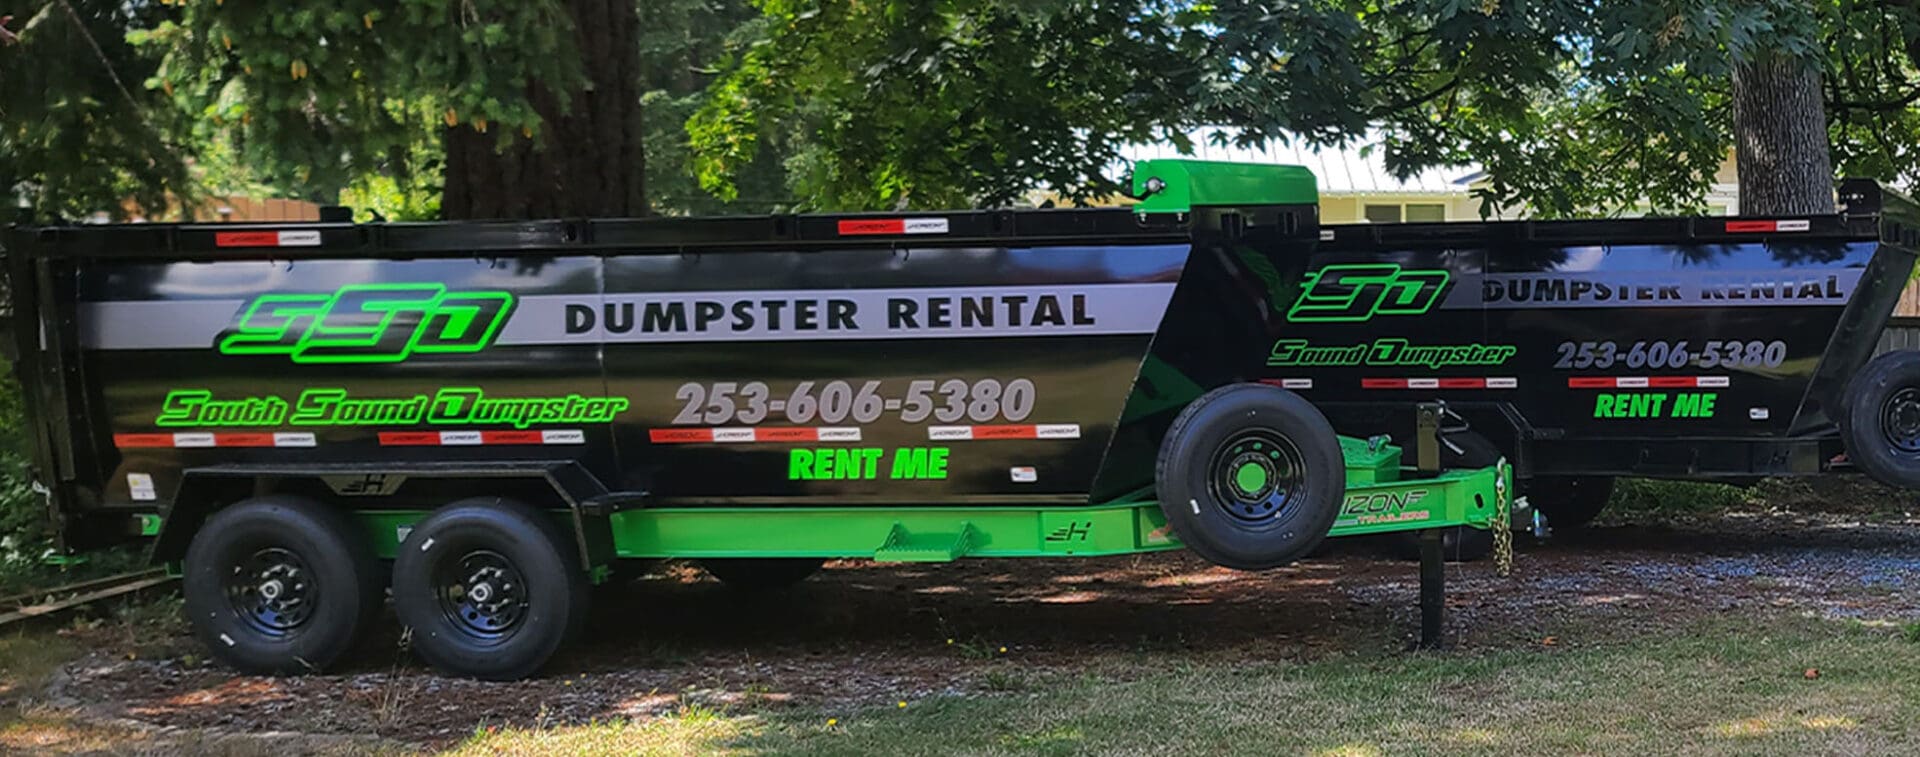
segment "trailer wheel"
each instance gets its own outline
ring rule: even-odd
[[[1503,456],[1501,450],[1483,435],[1470,430],[1462,430],[1445,434],[1440,445],[1440,461],[1443,468],[1482,468],[1496,464]],[[1457,526],[1442,530],[1442,548],[1445,559],[1455,562],[1472,562],[1480,560],[1491,554],[1494,547],[1493,531],[1462,526]],[[1394,556],[1408,560],[1418,560],[1420,556],[1419,531],[1407,531],[1388,535],[1386,546]]]
[[[1215,564],[1247,571],[1285,565],[1308,553],[1324,539],[1335,520],[1345,485],[1344,465],[1337,438],[1325,417],[1306,400],[1287,390],[1256,384],[1237,384],[1216,389],[1191,402],[1175,419],[1161,444],[1156,465],[1156,493],[1170,524],[1188,548]]]
[[[393,569],[393,593],[398,616],[412,631],[412,649],[425,662],[446,674],[490,680],[515,680],[534,674],[583,626],[588,600],[587,582],[574,557],[574,549],[553,519],[524,503],[484,496],[443,506],[415,525],[400,547]]]
[[[1882,354],[1871,361],[1849,382],[1845,423],[1840,424],[1850,459],[1873,479],[1888,485],[1911,489],[1920,488],[1920,352],[1899,351]]]
[[[315,501],[273,495],[244,501],[215,512],[197,531],[183,559],[184,609],[196,632],[215,658],[240,671],[255,674],[291,674],[325,670],[353,648],[376,617],[383,598],[372,550],[342,514]]]
[[[806,558],[734,558],[701,560],[700,565],[710,575],[732,589],[743,592],[754,593],[770,592],[785,589],[804,580],[820,570],[824,563],[824,559]]]

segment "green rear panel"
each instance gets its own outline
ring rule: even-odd
[[[1199,206],[1316,205],[1318,200],[1316,179],[1310,170],[1300,166],[1261,164],[1247,164],[1179,159],[1157,159],[1137,162],[1133,169],[1132,194],[1145,197],[1134,209],[1140,213],[1188,212]],[[1161,186],[1157,191],[1148,192],[1156,179]]]

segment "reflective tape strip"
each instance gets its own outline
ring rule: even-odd
[[[260,231],[235,231],[214,233],[216,247],[312,247],[321,245],[321,236],[319,230],[285,230],[279,231],[264,230]]]
[[[670,428],[662,429],[656,428],[649,431],[650,441],[657,444],[664,443],[709,443],[713,441],[712,429],[704,428]]]
[[[274,447],[273,433],[215,433],[214,438],[214,446],[221,447]]]
[[[381,432],[377,435],[382,446],[520,446],[585,443],[584,432],[577,429],[554,430],[477,430]]]
[[[1642,388],[1722,388],[1730,386],[1730,376],[1663,376],[1641,377],[1626,376],[1622,377],[1592,376],[1568,377],[1568,387],[1579,389]]]
[[[1269,379],[1261,379],[1260,383],[1288,389],[1310,389],[1314,387],[1313,379],[1309,378],[1273,378]]]
[[[380,444],[384,446],[438,446],[440,443],[439,432],[381,432],[378,436]]]
[[[1444,377],[1424,378],[1362,378],[1362,389],[1432,389],[1455,390],[1513,389],[1518,387],[1517,377]]]
[[[649,441],[658,444],[695,443],[775,443],[849,441],[861,441],[862,429],[854,427],[727,427],[723,428],[657,428],[649,430]]]
[[[113,434],[115,448],[201,448],[224,447],[230,448],[249,447],[316,447],[315,434],[302,432],[156,432]]]
[[[949,232],[950,226],[947,218],[871,218],[869,219],[844,219],[837,222],[837,230],[840,235],[847,236],[866,235],[945,234]]]
[[[1810,221],[1806,219],[1789,219],[1787,220],[1730,220],[1725,223],[1725,231],[1729,233],[1761,233],[1784,232],[1800,232],[1810,230]]]
[[[748,435],[745,441],[789,442],[811,442],[819,440],[818,429],[807,427],[790,428],[746,429]],[[716,433],[716,441],[725,441],[718,438]]]
[[[934,426],[928,428],[929,440],[969,440],[973,438],[972,426]]]
[[[277,232],[277,242],[280,247],[300,247],[319,246],[321,242],[320,232],[316,230],[294,230]]]
[[[1038,439],[1078,439],[1081,435],[1081,427],[1077,424],[1000,424],[996,425],[952,426],[933,426],[928,428],[928,438],[935,441],[950,440]]]

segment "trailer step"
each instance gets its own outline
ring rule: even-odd
[[[880,562],[951,562],[967,554],[973,544],[976,533],[970,522],[963,522],[958,533],[911,533],[900,523],[894,523],[885,542],[874,554],[873,559]]]

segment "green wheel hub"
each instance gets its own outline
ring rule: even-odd
[[[1265,487],[1271,476],[1266,468],[1254,462],[1245,462],[1234,473],[1236,488],[1244,492],[1257,491]]]

